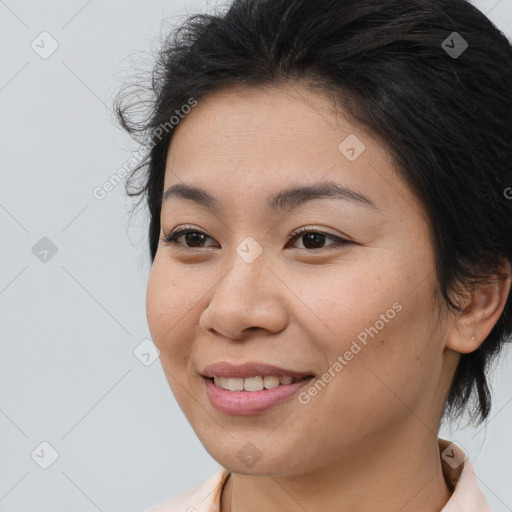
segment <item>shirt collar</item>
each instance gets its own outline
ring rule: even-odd
[[[438,444],[441,457],[442,468],[446,483],[452,492],[452,496],[440,512],[491,512],[488,504],[483,494],[478,485],[477,478],[470,460],[464,450],[458,444],[439,438],[438,439]]]

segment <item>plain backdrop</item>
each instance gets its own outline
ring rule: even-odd
[[[154,360],[145,314],[145,289],[150,268],[146,239],[146,216],[128,216],[132,205],[120,183],[101,200],[92,194],[125,163],[136,146],[115,124],[108,109],[129,65],[129,55],[149,53],[158,45],[164,19],[176,24],[186,15],[211,9],[213,2],[175,0],[127,1],[0,1],[0,256],[0,316],[1,320],[0,397],[0,511],[19,512],[95,512],[140,512],[205,479],[218,468],[196,437],[173,398],[158,359]],[[460,443],[470,455],[481,486],[494,512],[512,511],[511,460],[512,391],[511,350],[506,351],[493,377],[493,407],[489,422],[477,429],[461,425],[441,432],[440,436]],[[512,0],[482,0],[476,4],[505,34],[512,35]]]

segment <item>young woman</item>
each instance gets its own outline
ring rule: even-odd
[[[221,468],[202,483],[151,509],[155,512],[319,512],[323,511],[480,512],[489,510],[467,455],[459,446],[437,437],[441,421],[469,413],[473,419],[486,420],[490,409],[487,368],[512,333],[511,265],[512,247],[512,48],[508,40],[480,11],[463,0],[237,0],[223,13],[193,16],[164,43],[153,75],[151,109],[145,122],[134,122],[132,95],[121,96],[115,107],[122,124],[130,133],[141,136],[146,157],[129,179],[129,193],[146,199],[150,214],[149,239],[152,267],[147,293],[147,319],[170,387],[197,436]]]

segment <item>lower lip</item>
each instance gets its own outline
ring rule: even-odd
[[[212,405],[221,412],[231,415],[249,415],[264,412],[283,400],[294,395],[303,387],[311,381],[313,377],[307,378],[288,385],[282,385],[268,390],[264,389],[260,391],[232,391],[226,390],[215,385],[210,379],[203,377],[206,387],[207,394]]]

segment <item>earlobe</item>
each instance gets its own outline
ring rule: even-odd
[[[485,283],[475,285],[472,291],[470,299],[462,311],[452,317],[452,323],[446,337],[446,346],[451,349],[460,353],[469,353],[477,350],[487,337],[500,317],[507,301],[511,287],[511,278],[510,274],[505,278],[496,277]]]

